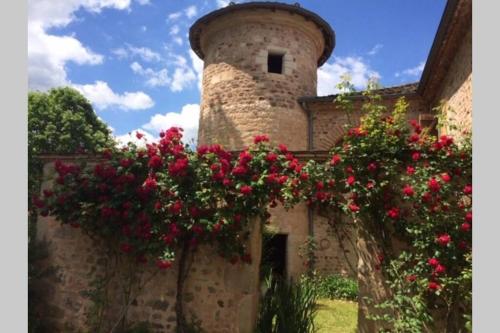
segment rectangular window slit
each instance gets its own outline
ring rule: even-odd
[[[282,54],[277,54],[269,53],[268,56],[268,71],[269,73],[273,73],[282,74],[283,70],[283,59],[284,55]]]

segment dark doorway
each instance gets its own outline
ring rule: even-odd
[[[261,272],[264,276],[263,277],[267,276],[271,271],[275,276],[279,276],[286,279],[286,262],[287,254],[286,250],[287,246],[287,234],[265,234],[263,240],[262,259],[262,263]]]

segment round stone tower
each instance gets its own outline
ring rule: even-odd
[[[232,150],[240,149],[252,142],[254,136],[258,134],[267,134],[273,143],[285,143],[292,150],[306,150],[308,133],[307,115],[296,100],[302,96],[315,96],[317,88],[317,68],[327,60],[334,48],[334,33],[329,24],[317,15],[299,6],[273,2],[250,2],[241,4],[232,4],[203,16],[191,26],[189,37],[192,49],[204,62],[202,96],[198,140],[198,144],[219,143]]]

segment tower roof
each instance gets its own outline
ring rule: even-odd
[[[330,57],[335,45],[335,33],[329,24],[318,15],[310,11],[303,8],[297,3],[293,5],[277,2],[246,2],[248,3],[235,4],[231,4],[223,8],[213,11],[198,19],[191,27],[189,33],[189,38],[192,50],[203,60],[205,56],[201,47],[201,43],[200,39],[203,27],[218,18],[241,10],[264,9],[268,9],[272,11],[278,10],[287,11],[293,14],[301,15],[305,19],[314,23],[322,33],[324,38],[325,44],[323,52],[318,60],[318,66],[320,66]]]

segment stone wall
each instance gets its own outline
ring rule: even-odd
[[[360,118],[362,115],[361,106],[365,103],[358,99],[353,102],[353,112],[348,115],[333,102],[320,102],[310,103],[308,107],[312,113],[313,143],[313,150],[330,150],[338,141],[343,136],[345,124],[352,124],[355,126],[359,125]],[[419,119],[420,114],[430,113],[429,105],[416,95],[410,95],[405,98],[409,104],[408,113],[408,119]],[[389,112],[392,111],[394,105],[397,101],[399,97],[383,97],[382,104],[386,106]]]
[[[125,274],[130,267],[124,257],[107,256],[106,248],[83,234],[80,230],[67,226],[62,226],[52,217],[40,217],[37,232],[37,240],[47,243],[48,256],[41,265],[56,268],[55,272],[40,282],[39,289],[44,291],[43,300],[40,309],[44,317],[49,323],[53,332],[87,332],[89,328],[89,314],[95,308],[85,293],[96,289],[92,282],[110,272],[116,273],[107,287],[108,301],[104,325],[106,333],[116,321],[124,303],[123,295],[120,291],[125,285]],[[253,260],[252,265],[241,264],[232,265],[217,255],[206,246],[198,248],[192,257],[190,273],[185,282],[185,311],[188,321],[193,313],[206,331],[216,333],[251,333],[256,319],[259,296],[259,272],[261,244],[260,224],[256,223],[249,241],[249,250]],[[153,265],[148,265],[138,268],[140,280],[148,282],[139,293],[136,288],[132,290],[131,304],[127,316],[129,324],[146,321],[152,324],[155,332],[175,332],[176,321],[175,310],[177,267],[161,272]],[[51,188],[51,176],[54,172],[53,163],[46,163],[44,170],[44,181],[42,189]],[[136,269],[138,265],[134,263],[132,267]]]
[[[355,226],[351,223],[342,222],[338,221],[332,221],[316,212],[313,216],[314,227],[314,237],[317,248],[315,252],[316,261],[315,268],[319,274],[326,276],[331,274],[346,276],[356,279],[357,275],[357,269],[358,259],[356,245],[357,234]]]
[[[472,30],[470,27],[468,31],[464,36],[457,51],[454,55],[451,65],[441,85],[440,92],[434,102],[437,106],[441,100],[445,102],[444,106],[446,111],[448,121],[458,127],[458,131],[448,131],[454,135],[461,135],[462,131],[472,132]]]

